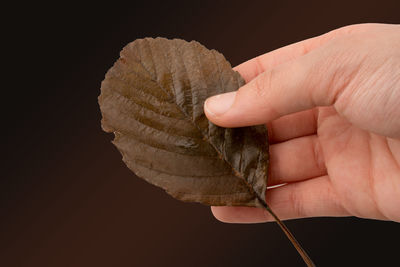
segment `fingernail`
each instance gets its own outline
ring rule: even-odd
[[[214,96],[207,99],[205,103],[205,109],[206,109],[208,113],[212,114],[214,116],[219,116],[225,113],[229,110],[233,103],[236,95],[236,92],[228,92],[230,93],[226,93]]]

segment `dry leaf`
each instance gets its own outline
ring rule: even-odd
[[[197,42],[188,42],[178,39],[170,40],[162,38],[146,38],[129,43],[121,53],[121,57],[108,72],[102,84],[99,101],[103,117],[102,126],[108,132],[114,132],[115,138],[113,142],[122,153],[124,162],[138,176],[155,185],[162,187],[175,198],[186,201],[194,201],[210,205],[260,206],[257,197],[265,200],[268,166],[268,140],[265,125],[230,129],[219,127],[208,121],[203,111],[203,104],[207,97],[218,94],[237,90],[244,82],[240,75],[233,70],[222,54],[214,50],[209,50]]]
[[[229,129],[216,126],[206,119],[203,109],[204,101],[209,97],[217,94],[234,91],[244,84],[244,81],[219,52],[207,49],[196,41],[188,42],[178,39],[170,40],[163,38],[145,38],[130,43],[122,51],[119,59],[107,73],[101,87],[99,102],[103,118],[102,125],[104,130],[115,134],[114,143],[120,151],[127,166],[138,176],[155,185],[161,187],[176,198],[185,201],[194,201],[209,205],[253,206],[262,207],[269,211],[296,248],[308,266],[315,266],[287,228],[272,211],[268,206],[265,199],[269,162],[267,130],[264,125]]]

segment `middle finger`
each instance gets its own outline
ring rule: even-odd
[[[326,175],[327,172],[321,147],[317,135],[312,135],[293,139],[285,142],[274,144],[270,146],[270,175],[268,183],[268,186],[300,181],[319,176]]]

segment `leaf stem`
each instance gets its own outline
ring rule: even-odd
[[[277,223],[288,238],[296,249],[308,267],[315,267],[315,265],[312,261],[311,259],[303,248],[286,226],[277,216],[271,209],[267,204],[265,201],[258,197],[257,197],[260,202],[265,209],[272,215],[276,222]]]

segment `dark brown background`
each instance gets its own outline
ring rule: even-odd
[[[112,136],[101,131],[97,98],[101,81],[124,45],[137,38],[149,36],[179,37],[188,40],[194,39],[221,52],[235,65],[253,57],[290,43],[320,34],[344,25],[365,22],[400,23],[400,5],[398,0],[388,1],[286,1],[225,1],[182,3],[134,3],[119,5],[109,1],[92,6],[57,4],[53,6],[23,5],[2,12],[12,14],[12,18],[4,22],[3,43],[9,46],[3,53],[2,63],[11,71],[2,77],[13,83],[2,87],[1,115],[3,128],[2,167],[0,194],[0,266],[267,266],[302,266],[302,261],[278,227],[274,223],[253,225],[230,225],[217,222],[211,215],[208,207],[176,201],[161,190],[135,177],[123,164],[120,155],[110,142]],[[371,266],[382,259],[384,265],[398,264],[398,240],[400,236],[400,224],[351,218],[315,218],[286,222],[319,266],[356,265]]]

